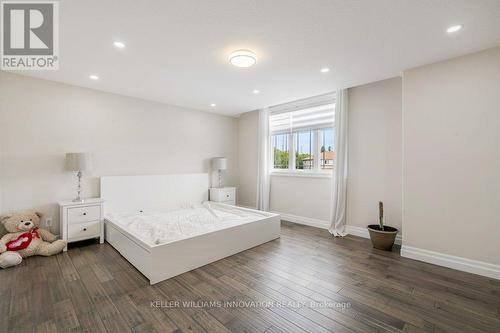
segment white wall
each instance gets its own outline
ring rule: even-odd
[[[500,47],[403,72],[404,194],[403,243],[407,246],[500,265],[500,217],[498,208],[500,201]]]
[[[248,207],[256,207],[256,196],[258,161],[258,112],[249,112],[241,115],[238,121],[238,155],[239,177],[237,195],[237,204]]]
[[[270,207],[271,211],[318,220],[319,223],[326,227],[328,222],[330,211],[331,178],[308,178],[292,176],[285,176],[271,175]],[[257,162],[258,152],[258,111],[253,111],[241,115],[239,119],[239,140],[239,153],[238,157],[239,173],[238,204],[243,206],[256,207]]]
[[[378,201],[383,200],[386,206],[387,223],[401,229],[401,78],[395,78],[349,89],[349,118],[350,154],[348,204],[347,218],[349,225],[365,228],[368,224],[377,222],[378,214]],[[270,210],[294,216],[301,217],[300,221],[325,227],[329,225],[331,202],[331,178],[319,178],[271,175]],[[257,171],[257,141],[258,111],[243,114],[239,119],[240,153],[239,159],[240,171],[240,204],[251,206],[255,206],[255,195]],[[241,150],[243,146],[247,148],[244,154]]]
[[[401,233],[402,210],[402,128],[401,124],[402,104],[402,78],[393,78],[349,89],[349,175],[347,209],[347,224],[364,228],[369,224],[378,223],[378,201],[384,201],[385,224],[397,227]]]
[[[330,216],[331,204],[331,178],[318,178],[290,176],[278,176],[271,176],[270,210],[299,217],[308,218],[301,221],[307,223],[309,219],[316,220],[312,223],[327,227]],[[287,219],[287,215],[283,218]]]
[[[236,118],[215,115],[152,102],[11,74],[0,72],[0,137],[1,147],[0,173],[2,212],[30,209],[37,209],[54,218],[53,231],[58,232],[58,209],[56,204],[58,200],[70,199],[75,196],[76,175],[64,172],[64,156],[65,152],[87,151],[93,154],[94,170],[91,176],[85,178],[84,186],[85,196],[99,196],[99,176],[108,175],[210,172],[210,158],[217,156],[228,156],[229,169],[225,178],[227,184],[237,184],[237,138],[238,124]]]

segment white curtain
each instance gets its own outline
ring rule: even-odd
[[[332,197],[333,203],[331,213],[331,223],[329,232],[335,236],[346,236],[346,212],[347,190],[348,160],[348,96],[347,89],[337,91],[336,97],[335,116],[335,149],[336,153],[333,171],[332,186]]]
[[[269,175],[269,165],[268,167],[269,159],[269,110],[266,108],[259,111],[258,138],[258,166],[256,199],[257,209],[265,211],[269,211],[270,182]]]

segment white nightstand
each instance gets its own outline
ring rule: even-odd
[[[218,202],[226,204],[235,205],[236,203],[236,188],[234,187],[223,187],[221,188],[210,188],[210,201]]]
[[[104,200],[97,198],[90,198],[92,199],[87,199],[83,202],[64,201],[59,203],[60,209],[60,215],[62,230],[62,239],[68,241],[68,243],[93,238],[100,238],[100,243],[104,243],[103,204]],[[67,247],[63,250],[67,252]]]

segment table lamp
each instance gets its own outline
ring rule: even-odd
[[[65,169],[68,171],[77,172],[78,182],[77,193],[77,197],[72,201],[77,202],[83,202],[83,199],[81,197],[81,181],[82,175],[84,171],[91,171],[91,158],[90,153],[66,153],[66,162]]]
[[[222,188],[222,178],[221,171],[227,169],[227,159],[224,157],[217,157],[212,159],[212,167],[213,169],[218,171],[219,188]]]

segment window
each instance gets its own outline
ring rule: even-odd
[[[331,94],[319,101],[303,101],[271,108],[269,122],[272,161],[271,168],[276,172],[313,173],[327,172],[333,169],[335,156],[334,145],[334,98]]]
[[[333,128],[327,128],[319,130],[321,135],[320,142],[321,147],[320,148],[320,169],[324,170],[327,169],[333,169],[333,165],[335,154],[333,144],[334,140],[333,139]]]
[[[271,144],[272,149],[273,159],[273,169],[289,169],[289,159],[288,138],[288,134],[278,134],[276,135],[272,135],[271,139],[272,145]]]
[[[314,169],[314,159],[313,136],[314,136],[313,131],[309,130],[310,131],[301,131],[294,133],[295,151],[295,169],[304,169],[309,170]]]

